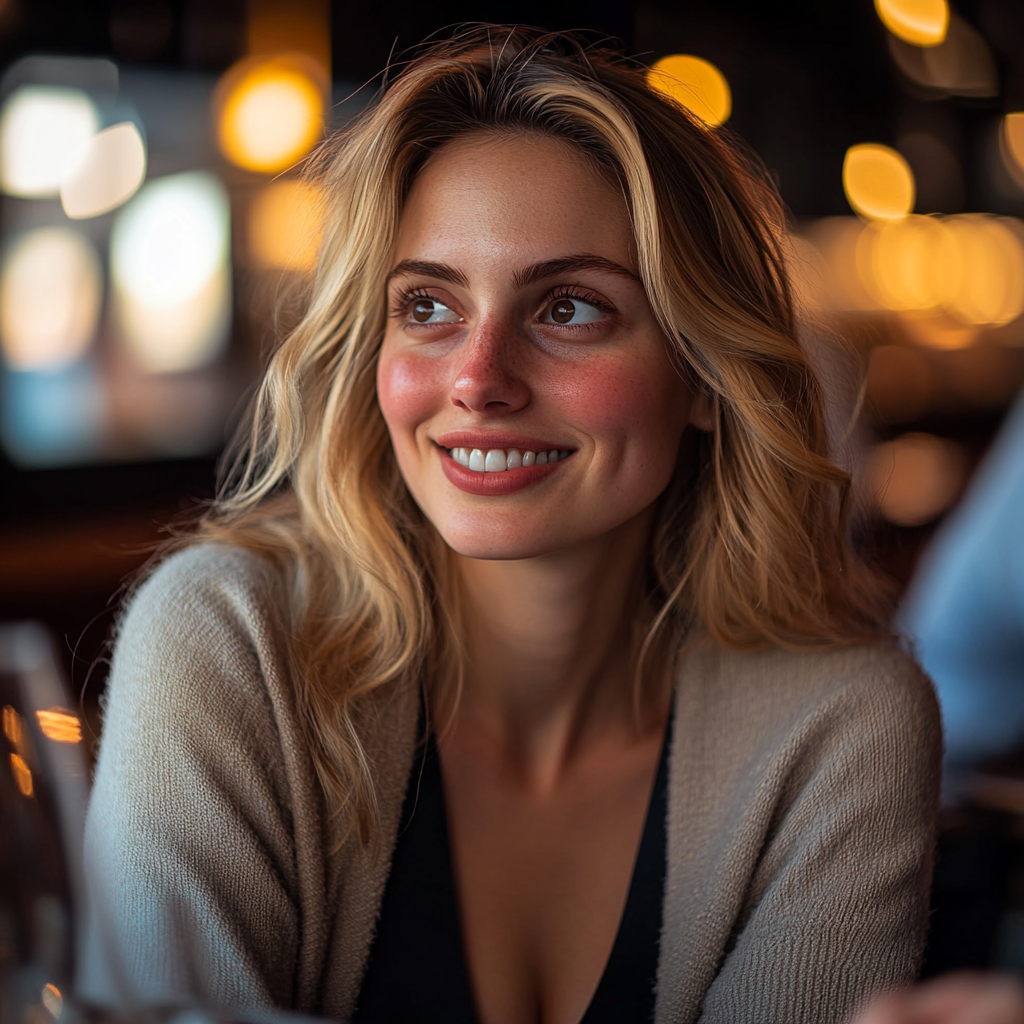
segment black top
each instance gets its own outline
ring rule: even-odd
[[[450,852],[440,761],[434,736],[430,734],[422,760],[416,766],[403,805],[401,824],[367,968],[352,1024],[478,1024],[464,955]],[[667,754],[671,729],[667,729],[625,907],[607,964],[580,1024],[617,1024],[652,1021],[666,862]]]

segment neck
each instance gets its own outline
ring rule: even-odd
[[[648,512],[605,536],[566,551],[524,560],[496,561],[456,557],[463,593],[467,670],[456,722],[467,723],[503,747],[526,772],[550,777],[566,764],[581,745],[662,725],[668,695],[662,694],[642,705],[638,723],[633,693],[634,629],[640,579],[652,516]]]

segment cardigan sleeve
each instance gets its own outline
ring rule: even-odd
[[[289,714],[266,624],[267,606],[258,597],[267,566],[244,551],[206,546],[181,552],[164,563],[135,596],[120,628],[108,687],[103,736],[86,825],[85,860],[91,908],[78,983],[82,996],[107,1005],[204,1003],[234,1009],[295,1006],[300,934],[300,866],[291,821],[297,799],[288,762],[296,756],[281,732]]]
[[[842,679],[795,725],[761,779],[761,792],[774,790],[774,800],[765,803],[764,835],[744,900],[716,976],[704,998],[701,1024],[801,1024],[841,1024],[874,992],[911,981],[916,976],[926,937],[942,733],[930,683],[910,661],[895,652],[877,652],[843,683]]]

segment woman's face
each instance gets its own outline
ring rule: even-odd
[[[452,549],[468,557],[495,559],[527,558],[567,549],[636,523],[671,480],[683,429],[701,418],[693,394],[668,360],[665,341],[637,275],[634,239],[624,199],[569,146],[544,137],[495,138],[474,135],[446,145],[430,159],[414,183],[402,216],[387,287],[389,316],[378,367],[378,397],[403,477],[420,507]]]

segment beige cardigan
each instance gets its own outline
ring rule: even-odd
[[[113,664],[102,744],[86,829],[86,864],[94,905],[80,987],[96,1000],[180,1002],[197,995],[219,1007],[250,1008],[275,1006],[348,1021],[357,997],[378,914],[413,754],[419,700],[413,688],[391,694],[367,743],[377,771],[383,839],[377,855],[350,842],[334,855],[327,853],[323,802],[298,721],[277,612],[285,600],[280,574],[260,558],[237,549],[206,544],[172,556],[140,590],[123,622]],[[656,1006],[657,1024],[823,1024],[842,1021],[872,992],[913,979],[925,940],[941,739],[937,708],[930,685],[911,660],[895,649],[863,648],[824,653],[735,653],[705,643],[690,650],[680,667],[670,759],[668,857]]]

